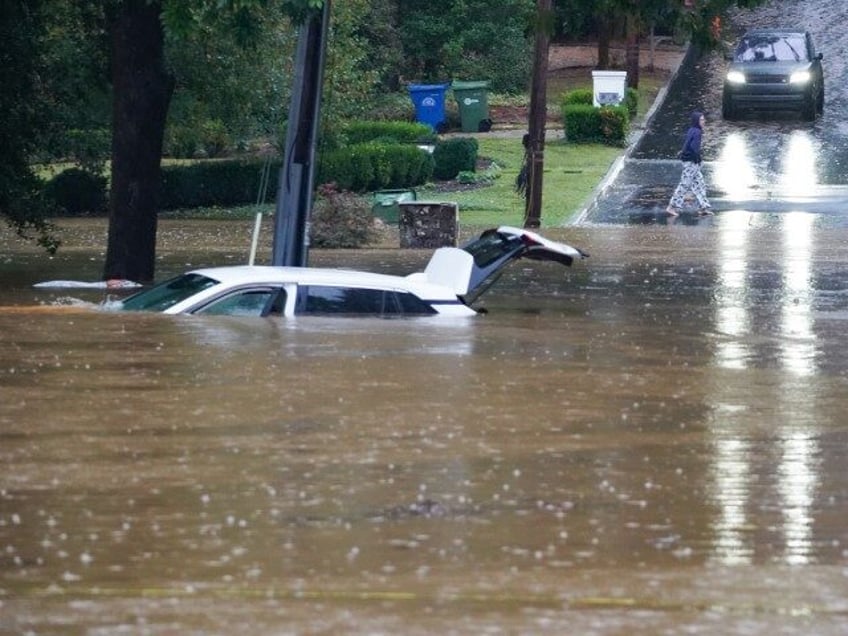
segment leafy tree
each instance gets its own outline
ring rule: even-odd
[[[52,236],[50,226],[43,220],[39,181],[28,161],[37,146],[37,132],[42,125],[43,100],[38,88],[39,75],[43,69],[38,43],[44,35],[41,13],[44,9],[44,3],[34,0],[0,0],[0,86],[0,147],[3,151],[0,155],[0,213],[21,236],[34,237],[50,251],[55,251],[59,242]]]
[[[513,92],[526,90],[531,58],[531,48],[528,33],[534,6],[533,0],[505,0],[495,3],[485,0],[465,0],[461,3],[450,0],[407,0],[398,3],[398,19],[405,61],[403,73],[410,81],[439,82],[451,79],[490,79],[495,90]]]
[[[187,38],[209,24],[224,20],[237,42],[248,44],[258,31],[263,10],[271,6],[265,0],[112,0],[108,22],[111,41],[113,101],[112,162],[109,233],[103,277],[148,281],[153,279],[154,270],[161,155],[167,114],[174,88],[174,77],[166,65],[165,50],[165,28],[171,38]],[[283,0],[277,7],[297,19],[303,19],[309,11],[320,10],[324,0]]]
[[[640,38],[649,25],[668,23],[678,23],[688,34],[693,44],[705,49],[717,46],[721,35],[716,27],[729,8],[736,6],[748,8],[763,4],[766,0],[692,0],[691,4],[682,0],[555,0],[557,13],[560,19],[560,33],[575,35],[593,30],[598,39],[598,66],[606,69],[609,65],[609,42],[612,37],[624,34],[626,41],[626,63],[628,74],[628,86],[638,87]]]
[[[44,0],[46,9],[43,14],[44,35],[38,47],[44,64],[38,85],[43,94],[46,108],[37,158],[42,161],[73,161],[92,172],[100,172],[109,156],[110,148],[111,88],[109,82],[109,45],[105,25],[105,17],[101,4],[77,0]]]
[[[369,70],[376,74],[378,91],[397,91],[400,87],[400,70],[403,64],[403,44],[398,22],[398,0],[369,0],[367,8],[353,32],[353,36],[362,42],[368,54],[362,61],[362,68]]]

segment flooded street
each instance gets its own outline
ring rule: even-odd
[[[72,223],[73,244],[54,261],[4,238],[0,272],[0,634],[277,634],[300,633],[843,634],[848,614],[848,382],[846,230],[819,226],[813,214],[784,214],[766,223],[761,214],[723,213],[708,226],[611,226],[547,230],[544,235],[586,248],[593,256],[571,269],[533,263],[514,266],[485,299],[490,313],[469,320],[259,319],[113,314],[80,309],[68,297],[96,301],[99,291],[31,289],[39,279],[96,279],[103,256],[87,245],[106,227],[90,220]],[[162,222],[157,278],[192,266],[244,260],[249,223]],[[421,267],[429,253],[366,249],[358,252],[312,252],[313,265],[342,264],[402,274]]]

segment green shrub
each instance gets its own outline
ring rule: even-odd
[[[167,165],[162,166],[162,180],[161,205],[162,209],[190,208],[209,206],[226,206],[255,203],[257,199],[264,163],[264,159],[252,159],[248,160],[231,160],[199,161],[191,164]],[[278,159],[273,162],[271,175],[278,174],[281,163]]]
[[[414,119],[414,107],[407,92],[396,91],[372,96],[369,101],[368,116],[371,120],[379,120],[410,121]]]
[[[223,121],[219,119],[207,119],[201,125],[201,143],[204,154],[208,157],[217,157],[221,155],[232,146],[232,140]]]
[[[624,106],[606,106],[598,108],[589,105],[579,104],[563,105],[563,118],[567,141],[571,143],[602,143],[615,146],[625,146],[629,125],[628,109]]]
[[[111,130],[107,128],[100,129],[70,129],[65,132],[63,141],[64,147],[63,156],[72,157],[83,166],[89,168],[96,167],[101,170],[111,152]]]
[[[354,145],[327,152],[319,153],[317,183],[336,183],[337,189],[363,192],[391,188],[409,188],[423,184],[431,179],[433,172],[433,159],[428,153],[413,145],[372,143]],[[182,164],[165,164],[162,168],[161,208],[167,210],[203,207],[248,205],[257,201],[265,159],[208,160]],[[275,196],[281,160],[277,158],[271,164],[272,182],[269,186],[269,200]]]
[[[635,118],[637,114],[639,94],[637,90],[629,86],[626,90],[623,104],[627,109],[629,117],[631,120]]]
[[[202,145],[202,135],[199,128],[193,125],[169,125],[166,130],[165,135],[163,152],[165,156],[176,158],[194,158]]]
[[[458,137],[439,141],[435,146],[433,153],[434,166],[433,177],[439,180],[448,180],[453,179],[462,171],[475,171],[479,146],[476,139],[469,137]]]
[[[225,125],[220,119],[205,119],[201,120],[193,120],[183,125],[170,125],[166,128],[163,155],[175,158],[219,157],[232,148],[234,142]]]
[[[583,88],[573,90],[566,93],[562,96],[561,107],[563,108],[568,105],[576,105],[580,104],[587,105],[594,105],[594,94],[592,89]],[[638,105],[638,91],[633,88],[626,88],[622,105],[626,107],[631,119],[636,117]]]
[[[45,185],[45,195],[55,214],[65,216],[82,216],[103,214],[107,208],[107,178],[79,168],[69,168],[56,175]]]
[[[310,219],[310,244],[315,247],[324,248],[358,248],[376,240],[377,236],[369,199],[344,190],[339,190],[335,184],[327,184],[319,187]]]
[[[594,99],[593,89],[583,88],[581,89],[575,89],[564,94],[562,100],[562,106],[582,104],[583,105],[593,105]]]
[[[414,145],[389,144],[374,142],[346,146],[323,154],[319,165],[318,183],[335,183],[339,190],[348,190],[356,192],[365,192],[388,188],[395,189],[412,187],[423,184],[431,178],[433,170],[433,162],[429,154]]]
[[[621,146],[625,145],[630,122],[628,111],[626,106],[606,106],[598,109],[600,120],[600,129],[603,142],[608,145]]]
[[[403,121],[354,121],[344,126],[344,134],[349,144],[355,144],[373,141],[379,141],[383,143],[432,143],[436,140],[436,136],[427,124]]]

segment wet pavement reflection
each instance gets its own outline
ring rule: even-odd
[[[629,225],[548,230],[545,234],[586,248],[593,256],[571,270],[533,262],[511,268],[485,301],[491,313],[469,320],[312,319],[287,321],[99,313],[28,286],[38,280],[84,275],[98,252],[73,248],[57,261],[5,242],[0,302],[0,633],[422,633],[842,634],[848,607],[848,448],[845,229],[822,229],[813,214],[781,214],[778,222],[762,223],[762,215],[728,212],[701,226]],[[162,222],[161,274],[201,261],[233,262],[250,224],[212,225]],[[313,252],[313,261],[403,273],[421,266],[427,253],[365,249],[356,253]],[[97,232],[96,222],[78,222],[76,236]],[[203,253],[177,238],[202,236]]]

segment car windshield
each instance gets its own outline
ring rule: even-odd
[[[131,296],[121,301],[120,308],[129,311],[163,311],[193,295],[218,283],[216,280],[196,273],[188,273],[168,280]]]
[[[745,36],[741,41],[736,51],[735,60],[741,62],[778,62],[785,61],[792,62],[807,61],[807,54],[804,36],[800,34],[759,34]]]

